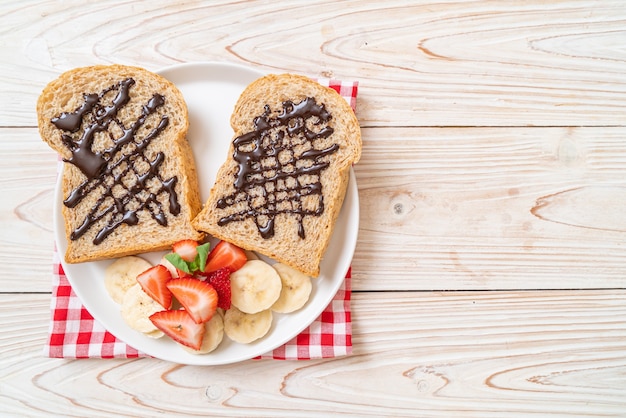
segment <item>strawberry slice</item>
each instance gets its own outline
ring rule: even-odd
[[[218,295],[218,307],[226,310],[230,309],[231,305],[231,294],[230,271],[229,267],[224,267],[209,274],[206,281],[210,283],[215,289]]]
[[[225,241],[220,241],[211,251],[208,256],[207,263],[204,272],[207,273],[211,273],[225,267],[229,268],[232,273],[242,267],[247,261],[247,257],[244,250],[239,247]]]
[[[197,324],[208,322],[215,313],[217,309],[218,297],[216,290],[208,283],[192,277],[171,279],[167,284],[168,288]]]
[[[172,246],[173,251],[178,254],[181,258],[187,262],[193,262],[198,254],[197,249],[198,245],[199,245],[197,241],[189,239],[185,239],[177,242],[174,244]]]
[[[205,331],[205,326],[202,324],[197,324],[185,310],[167,310],[154,313],[149,318],[156,327],[175,341],[181,344],[197,350],[201,348],[203,338]]]
[[[144,291],[148,295],[166,309],[170,309],[172,302],[172,294],[165,284],[172,279],[171,273],[165,266],[158,264],[137,275],[137,281]]]

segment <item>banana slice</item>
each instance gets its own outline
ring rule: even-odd
[[[312,288],[311,278],[303,273],[291,267],[281,263],[277,263],[272,266],[279,274],[282,284],[282,289],[279,299],[272,305],[271,309],[276,312],[281,313],[288,313],[293,312],[301,308],[308,300],[310,296]]]
[[[210,320],[205,323],[205,332],[200,350],[195,350],[187,346],[181,345],[182,348],[193,354],[205,354],[209,353],[217,348],[223,339],[224,333],[224,325],[223,314],[217,313]]]
[[[163,256],[159,262],[159,263],[167,268],[173,278],[177,278],[178,276],[178,272],[174,265],[170,262]]]
[[[133,329],[143,333],[149,334],[149,336],[158,335],[157,333],[151,334],[155,331],[159,331],[157,327],[151,322],[149,318],[152,314],[163,310],[162,306],[147,295],[138,283],[128,289],[123,299],[121,306],[121,315],[125,322]]]
[[[116,303],[121,304],[126,291],[135,284],[138,284],[135,277],[152,266],[148,261],[136,256],[127,256],[118,259],[108,266],[105,271],[105,279],[104,283],[107,291],[111,297]]]
[[[165,335],[162,331],[158,330],[150,332],[143,334],[146,336],[154,339],[158,339],[164,336]]]
[[[231,303],[236,307],[243,312],[253,314],[270,308],[280,296],[282,285],[280,277],[274,268],[262,260],[249,260],[238,270],[232,273],[230,277],[231,281]]]
[[[252,314],[242,312],[234,306],[225,312],[224,321],[224,331],[229,338],[236,342],[244,344],[250,343],[265,336],[271,327],[272,321],[272,313],[269,309]]]

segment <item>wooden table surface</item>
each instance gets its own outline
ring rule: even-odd
[[[622,1],[291,1],[4,1],[0,5],[0,165],[2,192],[0,207],[0,403],[3,416],[337,416],[372,417],[626,416],[626,3]],[[53,240],[52,203],[57,157],[40,139],[36,127],[35,102],[43,86],[67,69],[99,63],[132,64],[154,70],[180,62],[225,61],[273,71],[360,81],[357,114],[363,134],[363,155],[355,170],[360,200],[360,231],[353,263],[353,356],[329,360],[295,361],[252,361],[217,367],[181,366],[154,359],[112,360],[68,360],[44,358],[41,350],[48,334]]]

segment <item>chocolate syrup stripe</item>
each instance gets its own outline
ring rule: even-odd
[[[114,181],[112,186],[107,189],[107,193],[113,185],[121,184],[121,180],[132,168],[131,159],[143,153],[153,138],[168,125],[168,118],[164,114],[158,126],[149,133],[139,144],[135,143],[135,153],[122,155],[120,159],[108,166],[106,172],[102,176],[95,178],[88,178],[74,190],[70,194],[64,201],[65,206],[72,208],[79,204],[82,199],[103,183],[107,174],[113,177]],[[125,133],[118,141],[114,147],[104,153],[113,156],[117,154],[122,146],[134,139],[132,135],[121,143],[120,141],[125,138],[127,132],[131,132],[133,130],[129,129]],[[114,170],[126,162],[128,167],[116,176],[113,174]],[[136,126],[135,131],[140,127]],[[152,172],[151,169],[148,173]]]
[[[128,225],[136,225],[138,222],[138,213],[144,210],[148,211],[151,215],[160,225],[167,226],[167,219],[165,214],[162,209],[158,196],[164,191],[168,191],[170,198],[170,205],[172,204],[171,197],[176,195],[173,193],[177,180],[176,176],[164,181],[162,187],[155,193],[150,193],[148,197],[142,202],[138,206],[135,210],[128,210],[124,211],[125,206],[137,197],[131,193],[126,194],[120,198],[114,198],[112,194],[102,195],[94,208],[88,215],[82,225],[75,230],[71,235],[71,239],[77,239],[85,233],[92,225],[113,211],[116,215],[122,213],[122,216],[113,216],[112,220],[99,231],[94,240],[94,244],[99,244],[119,226],[124,223]],[[164,160],[164,154],[160,152],[150,164],[151,169],[156,170]],[[108,198],[114,202],[98,214],[97,211]]]
[[[271,111],[266,104],[264,114],[254,119],[255,130],[242,135],[234,139],[234,160],[239,164],[234,183],[235,192],[218,200],[217,207],[223,209],[245,201],[247,208],[223,217],[217,222],[220,226],[253,218],[262,237],[266,239],[274,235],[275,218],[278,214],[285,213],[293,215],[298,221],[298,235],[304,239],[305,235],[303,220],[305,216],[318,216],[323,213],[324,207],[320,174],[330,164],[319,159],[337,151],[340,147],[336,144],[320,150],[313,148],[313,140],[329,137],[334,131],[330,126],[324,126],[317,132],[307,129],[307,119],[314,117],[313,124],[318,126],[328,122],[332,116],[323,106],[317,104],[315,98],[309,97],[296,104],[290,101],[283,103],[283,110],[276,118],[270,118]],[[316,210],[305,210],[302,206],[302,197],[318,195]],[[255,206],[250,190],[262,185],[264,204]],[[310,149],[302,153],[297,159],[294,155],[294,143],[301,143],[303,139],[310,143]],[[296,187],[278,189],[275,182],[293,177]],[[298,176],[307,175],[317,176],[317,182],[302,185]],[[262,168],[263,161],[269,158],[275,159],[274,167]],[[287,161],[279,162],[278,158],[282,151],[287,151],[290,156]],[[277,209],[284,202],[290,202],[291,209]],[[305,159],[308,163],[298,167],[297,162]],[[277,198],[280,193],[286,193],[287,197],[283,199]],[[268,182],[273,184],[272,191],[267,190]],[[243,151],[250,146],[252,151]],[[271,170],[274,174],[268,175]]]
[[[71,113],[63,113],[58,117],[51,119],[51,122],[59,129],[64,131],[75,132],[80,128],[83,116],[92,110],[94,105],[98,102],[100,98],[97,94],[83,94],[84,102],[78,109]]]

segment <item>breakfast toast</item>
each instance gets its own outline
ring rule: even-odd
[[[262,77],[248,86],[237,101],[230,121],[234,134],[226,160],[218,171],[216,181],[201,212],[192,222],[196,228],[241,247],[265,255],[314,277],[319,275],[321,261],[328,244],[345,195],[351,166],[359,160],[361,151],[361,138],[359,124],[351,107],[337,92],[306,77],[292,74],[272,75]]]
[[[200,210],[201,204],[194,158],[186,137],[188,126],[188,110],[181,92],[170,82],[158,75],[141,68],[119,65],[99,65],[74,69],[64,73],[45,87],[37,103],[38,124],[41,137],[64,161],[62,175],[62,212],[67,240],[66,263],[77,263],[167,249],[175,242],[185,238],[200,239],[204,236],[192,226],[191,221]]]

